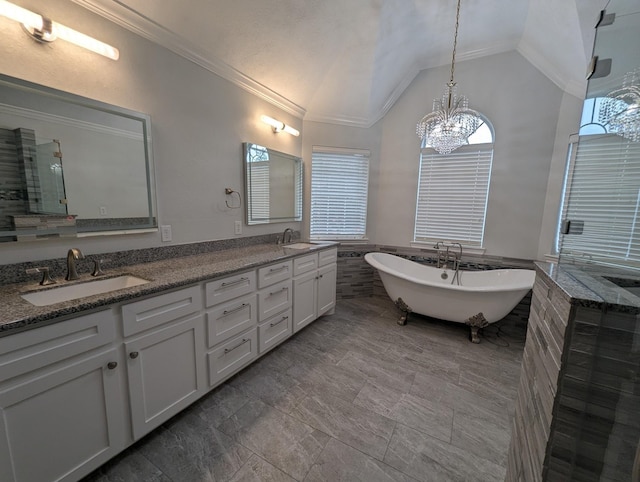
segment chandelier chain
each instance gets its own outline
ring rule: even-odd
[[[457,47],[457,40],[459,24],[460,8],[461,0],[458,0],[457,5],[455,30],[453,47],[451,68],[450,83],[453,83],[454,79],[455,60]]]

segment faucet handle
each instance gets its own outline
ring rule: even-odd
[[[39,284],[43,286],[54,284],[57,282],[50,276],[50,267],[41,266],[43,267],[36,267],[25,270],[26,274],[34,274],[41,273],[42,275],[41,279]]]
[[[109,262],[109,260],[107,259],[94,258],[93,261],[94,265],[93,270],[91,274],[91,276],[95,277],[104,275],[104,273],[102,270],[102,263]]]

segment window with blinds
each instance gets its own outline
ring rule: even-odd
[[[270,215],[270,174],[268,150],[260,145],[252,144],[248,153],[248,162],[252,163],[251,169],[248,170],[251,188],[247,192],[247,204],[250,210],[249,217],[257,223],[268,223]]]
[[[572,144],[572,150],[575,154],[570,156],[566,174],[560,220],[570,220],[572,228],[568,234],[559,235],[560,254],[564,258],[580,258],[614,265],[640,263],[640,221],[638,217],[640,210],[640,145],[613,134],[581,136],[578,143]]]
[[[484,228],[493,154],[493,143],[483,143],[464,146],[447,155],[439,154],[431,148],[424,148],[421,154],[414,237],[414,242],[426,242],[441,241],[458,242],[467,246],[481,247],[483,243]]]
[[[324,148],[314,147],[312,152],[311,185],[311,204],[310,235],[311,239],[364,239],[366,235],[366,227],[369,169],[369,152],[364,150]]]

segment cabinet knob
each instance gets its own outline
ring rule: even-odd
[[[107,367],[108,369],[112,370],[116,368],[118,364],[116,363],[118,362],[108,362]]]
[[[129,356],[132,360],[133,359],[137,358],[139,356],[139,352],[135,351],[134,351],[129,354]]]

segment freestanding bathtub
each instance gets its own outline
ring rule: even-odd
[[[372,252],[365,255],[365,261],[378,271],[386,291],[403,313],[398,324],[404,325],[408,314],[412,312],[449,321],[468,324],[472,329],[472,341],[477,338],[477,330],[504,317],[517,305],[533,286],[535,278],[535,271],[523,269],[502,269],[482,271],[458,271],[459,284],[452,284],[455,274],[453,270],[427,266],[387,253]]]

